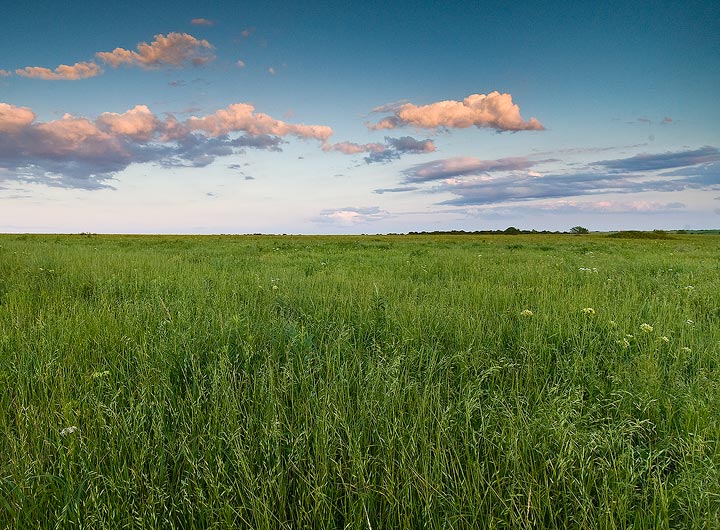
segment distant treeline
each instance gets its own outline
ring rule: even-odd
[[[567,234],[571,232],[555,231],[550,231],[546,230],[540,231],[534,230],[523,230],[513,227],[509,227],[504,230],[485,230],[469,231],[461,230],[439,231],[422,231],[416,232],[414,231],[408,232],[408,235],[509,235],[532,234]],[[396,234],[387,234],[390,235],[398,235]]]
[[[408,232],[408,235],[510,235],[533,234],[556,234],[576,235],[590,232],[581,232],[571,229],[570,231],[524,230],[513,227],[509,227],[504,230],[485,230],[469,231],[461,230],[439,231],[414,231]],[[613,238],[642,239],[672,239],[671,235],[678,234],[704,234],[709,235],[716,234],[720,234],[720,230],[655,230],[649,231],[625,230],[621,231],[607,233],[607,237]],[[400,235],[398,234],[387,234],[390,235]]]

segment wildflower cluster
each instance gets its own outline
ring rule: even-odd
[[[520,312],[520,315],[524,317],[531,317],[535,314],[530,310],[528,309],[524,309],[524,310]]]

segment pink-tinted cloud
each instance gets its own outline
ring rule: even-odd
[[[9,71],[2,69],[0,69],[0,77],[8,77],[12,75],[13,74]]]
[[[113,135],[98,128],[96,124],[85,118],[80,118],[66,113],[61,119],[35,125],[34,129],[41,134],[43,145],[42,149],[53,154],[63,154],[75,152],[93,153],[97,151],[105,151],[109,143],[115,148],[120,146],[117,140]]]
[[[281,136],[291,135],[302,138],[325,141],[334,133],[329,126],[317,125],[289,124],[280,120],[275,119],[264,113],[254,113],[254,106],[246,103],[239,103],[231,105],[208,116],[198,118],[193,116],[186,121],[185,125],[191,130],[201,130],[210,136],[218,136],[237,131],[243,131],[252,135],[260,135],[265,134]]]
[[[432,161],[414,166],[403,171],[406,182],[425,182],[450,179],[471,175],[476,175],[502,171],[509,171],[526,170],[541,162],[529,160],[525,157],[511,157],[493,160],[483,160],[473,157],[455,157]]]
[[[666,116],[661,122],[663,124],[668,124],[673,122],[672,118]]]
[[[240,60],[236,61],[235,65],[240,68],[244,68],[246,65],[246,64],[243,60]]]
[[[191,20],[191,24],[193,25],[202,26],[213,26],[215,25],[215,21],[210,19],[204,18],[200,17],[202,18],[195,18]]]
[[[267,71],[268,71],[269,74],[274,76],[276,73],[276,72],[275,68],[271,67],[269,67]]]
[[[47,122],[36,122],[32,109],[0,103],[0,170],[21,180],[38,182],[56,186],[90,189],[108,187],[106,183],[116,173],[135,163],[145,162],[156,163],[164,166],[205,167],[219,157],[242,153],[247,149],[260,149],[268,151],[281,151],[284,135],[316,139],[324,143],[332,133],[330,126],[289,124],[262,113],[255,113],[252,105],[237,103],[208,116],[190,118],[181,122],[172,115],[160,120],[146,105],[139,105],[123,113],[103,113],[94,120],[65,114],[61,119]]]
[[[545,130],[537,119],[531,118],[526,121],[521,117],[518,105],[514,104],[510,94],[495,91],[488,94],[473,94],[461,101],[448,100],[425,105],[418,106],[411,103],[406,103],[391,107],[386,105],[378,108],[385,112],[392,109],[393,115],[382,119],[377,124],[368,124],[369,128],[374,130],[393,129],[403,126],[410,126],[427,129],[448,128],[467,128],[473,126],[480,128],[490,128],[500,131]]]
[[[97,76],[102,73],[102,69],[95,63],[91,62],[80,62],[73,65],[66,65],[62,64],[53,70],[43,67],[27,67],[14,71],[20,76],[45,80],[78,80]]]
[[[31,109],[24,107],[18,107],[5,103],[0,103],[0,132],[12,132],[24,128],[34,121],[35,115]]]
[[[161,124],[154,114],[144,105],[137,105],[136,107],[122,114],[112,113],[103,113],[97,118],[96,122],[102,129],[117,135],[127,136],[138,141],[149,141],[159,129]]]
[[[242,37],[247,38],[255,32],[255,28],[253,27],[249,28],[247,28],[241,32]]]
[[[179,67],[187,63],[191,63],[196,66],[204,64],[214,58],[212,52],[213,46],[206,40],[200,40],[186,33],[172,32],[166,35],[158,34],[150,44],[143,42],[137,45],[137,52],[121,48],[117,48],[111,52],[99,52],[95,55],[101,60],[115,68],[124,65],[138,66],[147,69],[159,68],[163,66],[170,66]]]
[[[381,152],[387,148],[385,144],[375,143],[360,144],[345,141],[333,144],[329,143],[322,144],[322,150],[326,152],[334,151],[349,155],[370,152]]]

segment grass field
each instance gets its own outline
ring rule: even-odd
[[[593,529],[720,528],[720,235],[675,235],[666,240],[609,239],[603,236],[181,237],[0,235],[0,528],[30,528],[582,528]]]

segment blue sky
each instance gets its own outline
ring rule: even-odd
[[[720,84],[720,6],[716,3],[473,3],[357,2],[300,4],[219,2],[204,6],[193,2],[141,4],[36,2],[6,6],[0,49],[0,232],[250,233],[371,233],[421,230],[521,228],[564,229],[580,224],[593,230],[675,228],[718,228],[720,219],[720,109],[716,93]]]

